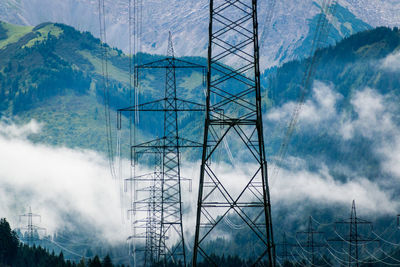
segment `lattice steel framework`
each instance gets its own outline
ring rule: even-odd
[[[38,241],[37,235],[39,231],[43,231],[46,235],[46,228],[41,227],[34,225],[34,218],[39,218],[40,221],[41,219],[41,215],[32,213],[32,210],[30,206],[29,208],[29,212],[25,214],[19,215],[19,217],[20,221],[22,217],[27,219],[27,224],[25,227],[19,228],[21,231],[24,230],[26,231],[26,235],[24,238],[25,242],[27,242],[29,246],[30,245],[34,244],[35,241]]]
[[[193,260],[193,267],[203,260],[216,267],[216,264],[210,256],[213,251],[208,251],[207,246],[224,228],[223,224],[225,216],[235,216],[240,219],[246,227],[247,234],[254,240],[253,245],[257,250],[253,258],[253,266],[267,263],[271,266],[275,266],[275,251],[273,239],[270,198],[269,193],[267,174],[267,165],[264,148],[261,100],[260,80],[257,5],[257,0],[210,0],[210,7],[207,86],[206,104],[207,108],[205,123],[203,149],[199,189],[196,227]],[[229,177],[217,165],[211,164],[211,160],[218,160],[216,151],[220,150],[231,143],[238,153],[236,158],[240,161],[246,161],[246,168],[240,169],[247,174],[238,173],[236,177]],[[240,190],[235,190],[240,186]]]
[[[282,240],[281,243],[276,244],[277,248],[279,245],[281,248],[281,252],[278,256],[282,258],[283,260],[283,264],[285,265],[288,261],[289,263],[289,257],[290,255],[288,250],[288,246],[293,246],[293,245],[288,243],[285,231],[282,236]]]
[[[349,225],[349,230],[347,238],[340,237],[336,239],[331,239],[327,241],[344,242],[348,244],[348,266],[350,267],[355,266],[359,266],[361,261],[359,259],[359,246],[367,244],[373,242],[379,242],[378,239],[362,236],[359,231],[359,225],[368,226],[372,231],[372,222],[357,217],[355,202],[354,199],[352,203],[352,208],[350,218],[343,220],[335,222],[335,233],[336,231],[336,225]]]
[[[316,266],[315,263],[315,249],[321,248],[326,246],[324,243],[315,241],[315,236],[318,235],[323,235],[324,233],[313,228],[312,219],[310,215],[307,231],[300,231],[296,233],[299,234],[303,234],[307,235],[307,241],[303,244],[299,243],[296,245],[302,247],[300,248],[305,248],[309,250],[309,257],[308,261],[310,264],[310,266]]]
[[[134,183],[134,189],[136,197],[133,201],[131,208],[129,212],[136,215],[134,217],[139,219],[133,221],[134,234],[127,239],[141,240],[144,239],[145,247],[135,246],[135,253],[143,253],[144,262],[144,266],[151,266],[156,262],[159,249],[160,228],[162,213],[162,209],[161,205],[162,199],[162,154],[156,151],[153,152],[146,152],[154,155],[154,172],[135,176],[131,178],[125,179],[125,189],[128,183]]]
[[[202,144],[179,136],[178,125],[178,112],[184,111],[193,112],[197,111],[201,112],[205,112],[205,105],[178,98],[176,90],[176,69],[201,69],[205,74],[205,67],[197,64],[175,58],[171,34],[169,36],[167,56],[165,59],[141,65],[135,67],[136,80],[139,80],[141,71],[145,69],[165,69],[165,98],[118,110],[119,122],[122,112],[146,111],[151,112],[164,112],[164,136],[150,141],[132,146],[131,155],[133,159],[137,158],[138,154],[158,152],[162,154],[161,201],[160,200],[161,218],[158,244],[157,261],[165,262],[170,261],[176,262],[180,259],[186,267],[186,253],[182,222],[182,207],[181,184],[182,180],[190,180],[181,177],[180,170],[180,148],[202,148]]]

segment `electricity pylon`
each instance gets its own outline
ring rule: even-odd
[[[27,231],[26,232],[25,241],[29,244],[27,245],[32,245],[34,242],[38,240],[37,235],[39,231],[44,231],[45,234],[46,232],[46,228],[41,227],[34,225],[34,218],[39,218],[40,222],[41,220],[41,215],[32,213],[31,207],[29,207],[29,212],[25,214],[19,215],[20,221],[23,217],[27,218],[27,225],[24,227],[18,229]]]
[[[182,99],[177,97],[176,78],[176,69],[199,69],[205,72],[205,67],[197,64],[175,58],[171,33],[170,32],[168,42],[167,57],[163,59],[135,67],[136,80],[139,82],[140,72],[146,69],[165,69],[165,79],[164,98],[149,102],[118,110],[118,121],[120,125],[121,113],[126,112],[146,111],[149,112],[163,112],[164,116],[163,124],[164,128],[163,137],[139,144],[134,144],[131,149],[134,162],[139,154],[151,153],[155,151],[162,154],[161,203],[161,218],[159,235],[157,261],[166,263],[168,261],[176,262],[180,259],[186,267],[186,253],[182,222],[182,207],[181,184],[182,180],[190,180],[181,177],[180,168],[181,161],[180,156],[180,148],[201,148],[202,144],[180,136],[178,129],[178,112],[186,111],[189,112],[205,112],[205,105]]]
[[[131,178],[125,179],[125,189],[128,182],[130,185],[134,184],[132,188],[135,194],[135,198],[129,211],[134,215],[133,228],[133,235],[128,238],[136,241],[145,239],[145,247],[134,245],[134,253],[138,253],[142,252],[144,255],[144,266],[150,266],[157,261],[158,246],[162,209],[161,205],[162,199],[162,154],[156,151],[154,153],[150,153],[154,156],[154,172],[135,176]]]
[[[352,208],[350,218],[343,220],[335,222],[335,233],[336,231],[336,225],[340,224],[349,225],[349,230],[347,238],[343,238],[331,239],[327,241],[344,242],[348,243],[348,266],[350,267],[355,266],[359,267],[359,251],[358,247],[366,243],[374,242],[378,242],[380,240],[368,237],[364,237],[359,234],[359,225],[365,225],[369,226],[372,231],[372,222],[361,219],[357,217],[355,202],[354,199],[352,203]]]
[[[300,231],[296,233],[299,234],[305,234],[307,235],[307,239],[306,243],[303,244],[299,243],[298,246],[309,249],[310,250],[309,255],[310,259],[308,260],[311,265],[311,266],[315,266],[315,249],[317,248],[321,248],[327,246],[323,243],[317,242],[315,240],[315,235],[324,234],[324,232],[317,231],[313,228],[311,215],[309,218],[308,228],[307,231]]]
[[[193,267],[199,262],[205,261],[211,266],[217,265],[210,256],[214,251],[207,251],[207,244],[213,241],[218,234],[224,231],[223,219],[228,216],[236,216],[243,224],[247,235],[257,250],[254,255],[252,265],[259,265],[268,262],[269,266],[275,266],[275,252],[272,227],[270,198],[267,173],[267,164],[264,146],[260,76],[257,10],[257,0],[243,0],[239,1],[225,0],[210,0],[210,9],[207,84],[206,105],[207,109],[205,122],[203,148],[198,197],[196,227],[193,256]],[[237,160],[246,162],[245,167],[241,166],[244,174],[237,173],[236,177],[226,176],[226,170],[219,168],[218,164],[211,164],[224,149],[229,151],[229,144],[233,144],[237,153]],[[231,231],[232,235],[242,233]],[[233,156],[228,151],[228,157]]]
[[[277,248],[279,245],[281,248],[281,252],[278,256],[282,258],[283,259],[283,263],[285,266],[285,263],[289,262],[289,255],[288,246],[293,246],[293,245],[288,243],[285,231],[282,236],[282,242],[276,244]]]

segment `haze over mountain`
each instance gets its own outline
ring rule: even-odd
[[[208,39],[208,17],[209,13],[207,0],[199,0],[181,1],[177,0],[167,1],[143,1],[143,18],[142,51],[151,53],[164,54],[166,50],[166,42],[168,31],[172,31],[175,39],[176,53],[181,56],[206,56],[206,50]],[[271,1],[259,1],[259,13],[260,35],[265,40],[262,44],[262,68],[278,64],[292,59],[309,55],[308,40],[312,36],[316,20],[315,16],[320,12],[320,5],[322,1],[306,0],[287,0],[283,1],[276,1],[275,10],[271,23],[267,26],[266,15]],[[15,24],[35,26],[44,22],[58,22],[73,26],[80,30],[90,31],[94,36],[99,36],[98,11],[98,5],[96,0],[5,0],[0,2],[0,19]],[[332,44],[353,33],[367,29],[368,24],[372,26],[385,25],[393,26],[398,22],[395,10],[400,10],[397,1],[385,1],[384,6],[378,1],[366,1],[342,0],[334,18],[328,17],[333,27],[331,38],[327,44]],[[106,1],[105,2],[108,43],[128,52],[128,0]],[[357,18],[350,11],[356,14]]]

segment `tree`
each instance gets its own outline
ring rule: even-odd
[[[85,260],[85,258],[82,258],[78,264],[77,267],[86,267]]]
[[[110,257],[108,254],[104,257],[102,266],[105,267],[113,267],[113,265]]]
[[[90,267],[102,267],[102,265],[98,256],[97,255],[92,259],[94,260],[89,260],[88,265]]]
[[[16,257],[18,250],[19,243],[16,232],[15,231],[11,231],[11,228],[9,224],[6,220],[5,218],[4,218],[0,220],[0,263],[10,265],[13,263]]]

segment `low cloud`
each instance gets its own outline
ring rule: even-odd
[[[379,215],[384,215],[395,212],[400,204],[392,198],[393,196],[380,187],[379,184],[362,177],[358,177],[348,181],[343,182],[335,179],[329,172],[326,166],[322,166],[320,170],[312,172],[305,170],[292,171],[283,169],[279,172],[278,176],[271,187],[271,197],[273,202],[283,203],[286,205],[296,205],[299,203],[308,203],[311,207],[315,204],[332,207],[336,205],[343,206],[348,206],[354,198],[357,200],[357,204],[363,211],[363,213],[373,213]]]
[[[27,137],[40,131],[40,124],[33,120],[26,124],[18,125],[4,119],[0,124],[0,191],[1,198],[0,207],[0,215],[9,219],[14,227],[25,226],[23,222],[19,222],[18,215],[27,212],[30,205],[33,212],[41,214],[42,218],[41,225],[47,228],[50,233],[57,230],[70,229],[85,229],[90,228],[97,232],[100,237],[112,242],[124,241],[127,235],[121,221],[120,197],[115,182],[111,179],[106,159],[94,151],[70,149],[63,147],[52,147],[42,144],[33,144]]]
[[[26,124],[16,124],[3,119],[0,123],[0,191],[1,196],[0,215],[11,219],[13,226],[21,225],[18,221],[18,215],[26,212],[28,206],[32,206],[33,211],[42,215],[42,225],[52,231],[65,228],[80,227],[79,222],[92,226],[102,238],[115,242],[123,242],[130,233],[130,225],[121,214],[121,203],[128,203],[125,199],[129,193],[121,193],[119,184],[111,178],[107,159],[102,155],[93,151],[50,146],[31,142],[28,137],[32,134],[40,134],[42,125],[34,120]],[[316,82],[313,89],[312,97],[305,102],[300,114],[298,127],[308,134],[317,134],[322,129],[345,144],[361,137],[375,141],[371,143],[373,155],[379,158],[384,177],[373,180],[367,178],[361,173],[357,173],[348,166],[338,163],[336,167],[349,174],[348,179],[338,180],[332,174],[329,163],[319,158],[320,164],[311,170],[305,160],[288,155],[288,164],[278,172],[278,176],[269,178],[273,210],[279,210],[282,205],[287,206],[297,205],[301,202],[305,205],[323,204],[330,207],[334,205],[349,206],[352,200],[356,198],[357,204],[366,212],[383,215],[395,212],[399,207],[399,203],[395,197],[396,181],[400,180],[400,169],[397,163],[400,159],[400,129],[394,114],[398,111],[393,99],[388,95],[383,95],[371,88],[367,88],[353,93],[349,102],[351,112],[338,109],[339,104],[344,100],[343,96],[336,92],[332,85]],[[182,176],[192,179],[193,191],[189,192],[189,183],[183,185],[184,226],[187,240],[192,237],[196,216],[198,185],[200,162],[185,162],[182,167]],[[239,192],[249,175],[248,170],[254,170],[255,166],[239,164],[214,163],[223,180],[233,188],[231,193]],[[291,102],[274,109],[263,118],[272,125],[289,120],[297,103]],[[271,163],[269,173],[275,168]],[[68,221],[68,217],[74,217],[74,221]],[[122,214],[127,214],[124,206]],[[188,247],[192,244],[188,241]]]
[[[394,213],[399,206],[399,202],[395,197],[395,191],[400,189],[396,181],[400,180],[400,170],[398,166],[400,151],[400,126],[396,118],[399,111],[398,105],[394,97],[389,94],[384,95],[371,88],[355,91],[346,99],[335,90],[334,86],[317,81],[314,85],[311,97],[302,106],[297,126],[300,130],[295,134],[301,134],[307,136],[301,138],[313,138],[313,142],[318,142],[317,136],[322,134],[337,144],[339,148],[344,147],[349,150],[347,156],[357,156],[356,152],[350,152],[363,139],[371,154],[364,156],[376,159],[379,165],[381,176],[372,178],[359,170],[367,170],[369,166],[349,166],[339,160],[332,162],[325,154],[317,155],[307,155],[308,159],[313,159],[313,165],[312,171],[308,168],[308,164],[303,159],[287,156],[285,167],[279,170],[278,177],[272,177],[271,184],[272,198],[279,202],[294,203],[301,200],[306,200],[316,203],[335,204],[349,204],[353,198],[366,210],[379,214]],[[289,121],[297,104],[296,102],[290,102],[275,108],[265,116],[268,125],[276,125],[284,121]],[[338,170],[347,177],[339,180],[331,174]]]
[[[336,105],[339,100],[343,98],[340,94],[332,90],[332,86],[318,81],[316,81],[313,88],[312,97],[304,102],[301,108],[301,112],[299,114],[299,124],[304,127],[305,130],[310,130],[321,127],[322,125],[332,121],[337,118],[338,115],[336,109]],[[289,121],[297,105],[297,102],[288,102],[277,108],[273,109],[266,114],[266,120],[270,122]]]
[[[389,99],[370,88],[366,88],[362,91],[357,91],[351,99],[351,104],[356,115],[356,118],[351,118],[345,117],[342,125],[338,125],[341,127],[340,132],[345,140],[361,136],[371,139],[374,139],[382,137],[395,137],[398,131],[398,127],[393,120],[393,116],[396,112],[393,107],[393,103]]]
[[[387,56],[383,59],[382,58],[381,63],[380,65],[382,70],[388,71],[391,72],[399,72],[400,70],[400,53],[399,51],[395,51]]]
[[[43,125],[35,120],[32,120],[28,123],[20,125],[15,124],[11,120],[6,118],[2,118],[1,120],[0,118],[0,135],[4,138],[13,139],[11,138],[25,139],[30,135],[34,134],[38,134],[41,130]]]

